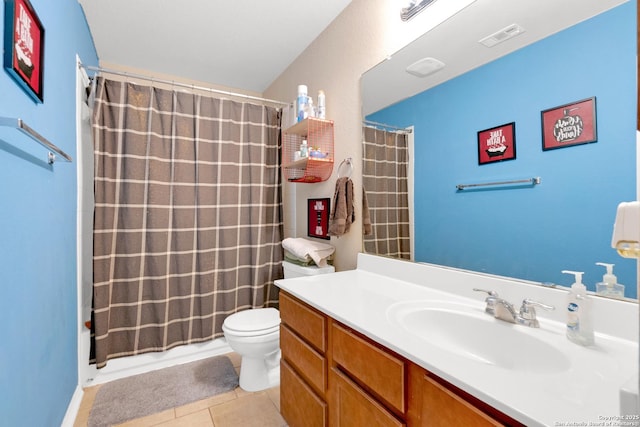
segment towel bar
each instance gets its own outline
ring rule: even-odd
[[[72,162],[72,158],[58,147],[50,142],[45,138],[25,123],[19,118],[14,118],[0,117],[0,126],[13,127],[28,136],[36,142],[60,156],[67,162]],[[55,163],[56,156],[51,152],[48,153],[48,163],[51,164]]]
[[[346,176],[346,177],[350,177],[353,171],[352,157],[351,159],[350,157],[343,160],[338,167],[338,177],[340,178]],[[340,171],[343,165],[344,165],[346,164],[349,169],[348,170],[347,175],[342,175]]]
[[[468,184],[460,184],[456,185],[456,190],[463,190],[467,188],[479,187],[490,186],[495,186],[515,184],[527,184],[536,185],[541,183],[541,177],[533,177],[533,178],[517,180],[504,181],[484,183]]]

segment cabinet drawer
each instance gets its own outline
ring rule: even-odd
[[[503,426],[503,424],[483,412],[456,394],[428,376],[423,377],[421,391],[422,395],[421,426],[438,427],[448,427],[454,425],[461,425],[478,427],[491,426]]]
[[[335,368],[331,370],[332,380],[332,388],[334,391],[332,395],[331,409],[332,425],[339,426],[373,426],[382,427],[391,426],[396,427],[405,426],[405,424],[394,416],[365,392],[360,387]]]
[[[280,292],[280,313],[281,321],[295,331],[317,350],[324,354],[326,350],[327,320],[326,316],[304,303],[297,300],[284,292]]]
[[[405,363],[399,359],[381,349],[336,323],[332,323],[332,353],[334,362],[341,366],[386,403],[400,413],[404,414],[406,406],[405,383]]]
[[[286,325],[282,325],[280,331],[280,344],[283,358],[295,368],[305,379],[311,385],[316,388],[316,391],[323,395],[326,391],[327,383],[326,367],[327,367],[326,359],[309,345],[301,339]]]
[[[280,410],[289,427],[323,427],[328,425],[327,418],[327,404],[315,394],[311,388],[307,385],[304,382],[286,361],[281,360],[281,365]]]

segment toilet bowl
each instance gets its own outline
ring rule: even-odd
[[[277,386],[280,381],[280,362],[279,331],[280,319],[278,310],[274,308],[258,308],[238,312],[227,317],[224,322],[222,328],[225,337],[230,347],[242,357],[239,378],[239,386],[246,391],[258,391]]]

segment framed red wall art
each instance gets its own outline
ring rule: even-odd
[[[548,150],[595,142],[597,141],[596,117],[596,98],[592,97],[587,99],[541,111],[542,129],[542,145],[543,150]]]
[[[4,65],[6,70],[29,95],[37,102],[43,102],[44,29],[37,15],[28,0],[5,0],[5,26]]]
[[[478,132],[478,161],[480,165],[490,163],[516,159],[515,132],[515,122],[512,122]]]
[[[308,199],[308,236],[311,237],[320,238],[329,240],[328,231],[330,208],[330,198],[322,198],[320,199]]]

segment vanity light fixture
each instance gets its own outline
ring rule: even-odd
[[[525,29],[519,25],[514,23],[478,41],[487,47],[492,47],[500,43],[517,36],[525,32]]]
[[[425,8],[437,0],[411,0],[408,5],[402,8],[400,14],[402,21],[408,21],[420,12]]]
[[[427,57],[417,61],[410,65],[406,68],[406,72],[415,76],[422,78],[432,74],[442,69],[446,65],[441,61],[431,57]]]

